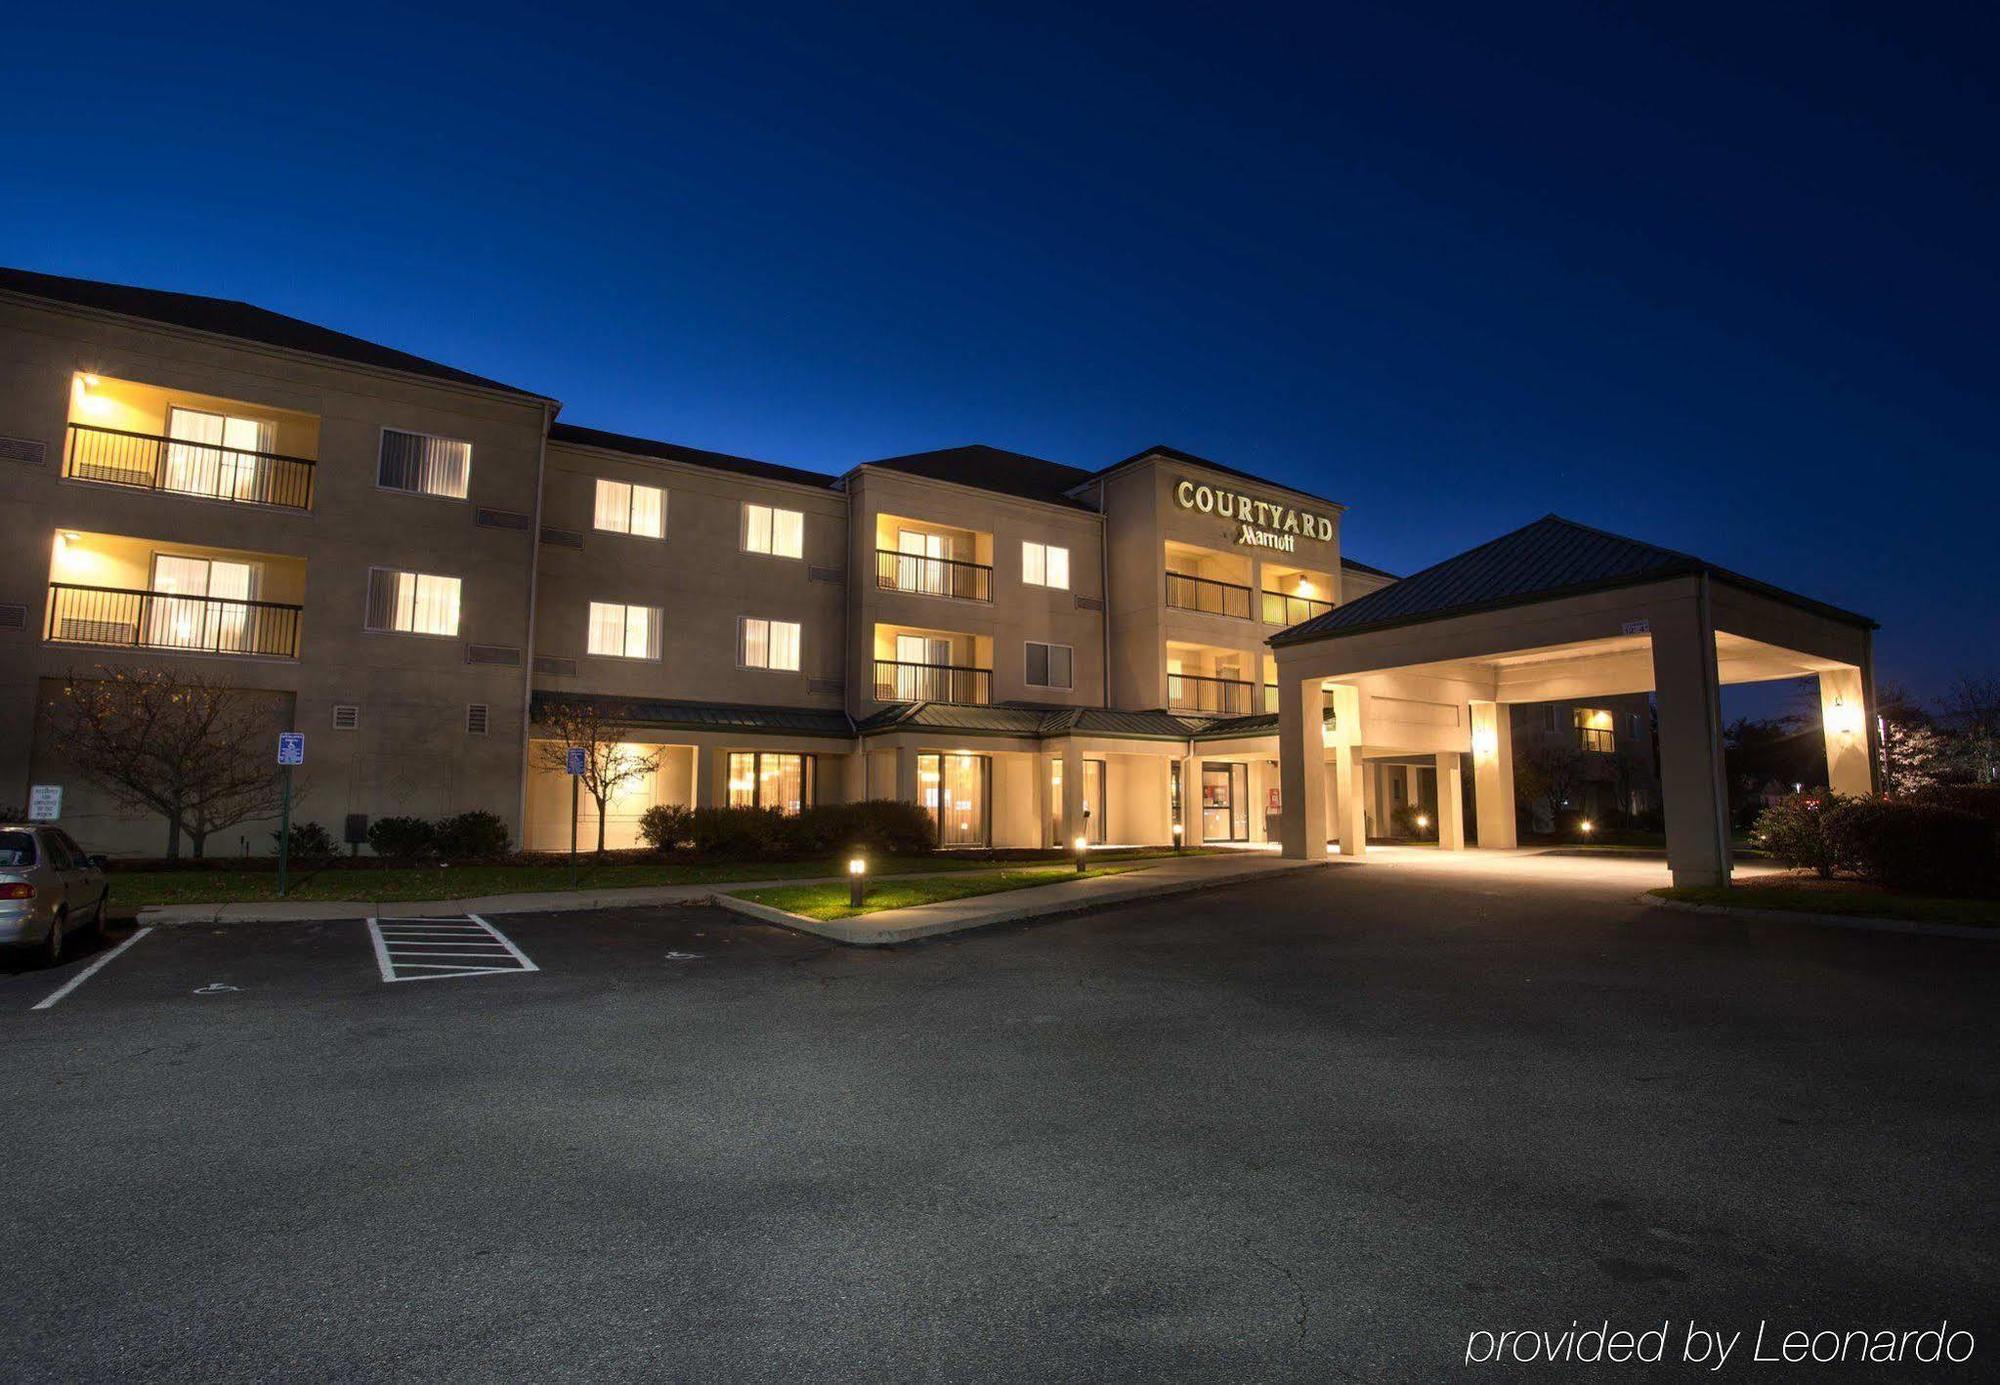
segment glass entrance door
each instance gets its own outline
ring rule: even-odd
[[[920,799],[934,820],[940,847],[975,847],[989,844],[988,799],[991,764],[987,756],[964,754],[919,754],[918,761]]]
[[[1205,763],[1201,772],[1202,837],[1204,841],[1240,842],[1248,840],[1247,765]]]
[[[1088,759],[1083,762],[1084,776],[1084,808],[1086,816],[1088,840],[1096,846],[1107,842],[1107,819],[1105,798],[1106,770],[1105,761]]]

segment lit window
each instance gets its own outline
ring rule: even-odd
[[[728,806],[774,809],[788,815],[796,815],[813,802],[815,756],[794,753],[749,752],[730,752],[728,764]]]
[[[593,655],[641,659],[659,658],[660,628],[660,608],[614,603],[590,602],[588,652]]]
[[[596,483],[594,527],[600,530],[653,538],[664,537],[665,492],[657,487],[639,485],[599,478]]]
[[[472,448],[470,442],[387,429],[382,432],[377,484],[384,488],[458,499],[467,497]]]
[[[1070,585],[1068,548],[1024,540],[1022,547],[1023,581],[1028,584],[1067,589]]]
[[[1573,713],[1580,749],[1587,752],[1611,753],[1615,751],[1615,736],[1613,716],[1608,710],[1576,708]]]
[[[448,636],[456,635],[459,627],[461,582],[460,578],[396,570],[374,569],[370,573],[366,626],[369,630]]]
[[[1073,688],[1073,650],[1069,646],[1032,642],[1026,644],[1026,660],[1025,681],[1028,686],[1034,687],[1067,690]]]
[[[741,622],[741,661],[746,667],[794,671],[800,668],[799,658],[801,625],[795,622],[776,621],[759,618],[744,618]]]
[[[746,503],[743,507],[743,547],[746,551],[790,558],[801,558],[803,549],[803,513],[798,511]]]

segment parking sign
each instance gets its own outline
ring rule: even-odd
[[[566,750],[566,772],[573,776],[580,776],[584,774],[586,769],[586,749],[582,747],[571,747]]]
[[[282,766],[294,766],[303,764],[305,756],[305,738],[303,733],[292,731],[280,732],[278,748],[277,763]]]
[[[29,817],[30,821],[57,821],[61,815],[62,785],[33,785],[30,792]]]

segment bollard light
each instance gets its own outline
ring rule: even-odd
[[[1430,819],[1428,815],[1419,813],[1415,818],[1415,823],[1419,830],[1427,830],[1430,825]]]
[[[1088,840],[1083,836],[1079,836],[1074,839],[1073,845],[1075,853],[1076,869],[1078,873],[1084,873],[1086,869],[1086,858],[1088,847]]]
[[[1182,823],[1174,822],[1171,828],[1174,848],[1177,852],[1184,849],[1184,828]]]
[[[858,908],[864,903],[866,860],[860,856],[849,859],[848,868],[850,879],[850,906]]]
[[[1579,819],[1578,825],[1580,832],[1587,836],[1594,831],[1594,823],[1589,818]]]

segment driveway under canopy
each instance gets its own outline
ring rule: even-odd
[[[1871,620],[1684,555],[1551,515],[1281,633],[1271,640],[1277,665],[1284,852],[1302,858],[1320,853],[1333,838],[1352,856],[1365,851],[1363,761],[1387,755],[1434,754],[1438,768],[1439,842],[1448,849],[1464,847],[1460,756],[1471,753],[1478,842],[1490,847],[1516,844],[1509,704],[1650,692],[1655,698],[1669,865],[1676,884],[1723,884],[1732,871],[1719,698],[1720,685],[1817,676],[1820,689],[1830,788],[1847,794],[1873,791],[1875,764]],[[1321,729],[1321,685],[1331,686],[1336,718]]]

